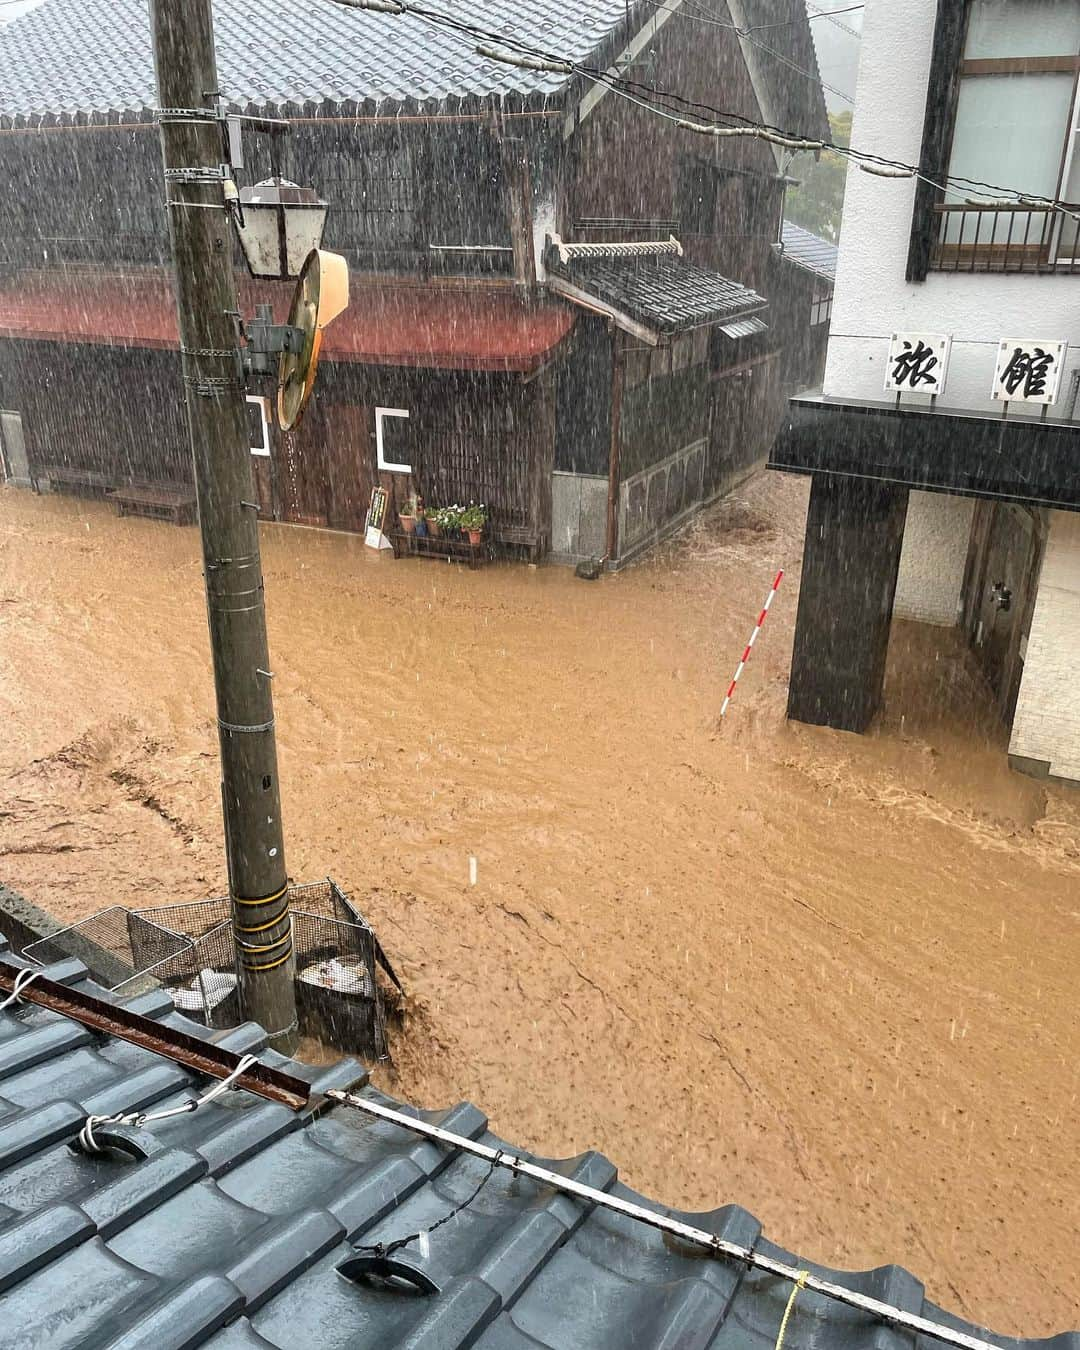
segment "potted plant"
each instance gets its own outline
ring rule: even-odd
[[[444,536],[452,538],[459,528],[461,509],[455,505],[440,507],[435,514],[437,518],[439,531]]]
[[[416,521],[422,510],[419,499],[415,493],[410,493],[398,509],[398,515],[403,531],[408,535],[414,534],[416,529]]]
[[[433,538],[438,538],[443,534],[442,522],[443,508],[428,508],[425,513],[427,528],[429,536]]]
[[[476,546],[480,544],[484,527],[487,520],[486,507],[482,504],[469,503],[471,504],[460,513],[460,528],[466,532],[471,545]]]

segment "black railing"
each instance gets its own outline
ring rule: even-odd
[[[930,269],[952,272],[1035,273],[1080,273],[1080,206],[1062,203],[1060,208],[1022,203],[964,203],[960,204],[939,204],[934,207],[937,226],[931,252]]]

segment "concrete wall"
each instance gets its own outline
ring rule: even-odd
[[[909,496],[908,511],[894,607],[894,616],[946,627],[955,626],[959,618],[962,588],[975,503],[974,499],[912,490]]]
[[[848,174],[838,270],[824,388],[826,393],[881,400],[889,338],[893,331],[917,330],[954,334],[947,387],[940,404],[1001,412],[990,396],[997,342],[1003,336],[1061,338],[1071,342],[1062,387],[1067,394],[1070,371],[1080,368],[1080,307],[1077,303],[1077,278],[1065,276],[930,273],[924,283],[908,284],[905,275],[915,188],[915,180],[888,180],[866,174],[852,164]],[[936,0],[869,0],[865,11],[852,145],[909,164],[919,163]],[[1049,415],[1063,416],[1061,401]]]
[[[1080,514],[1060,511],[1050,512],[1049,530],[1010,743],[1010,758],[1016,767],[1080,783],[1080,699],[1077,673],[1080,669]]]
[[[60,931],[63,926],[45,912],[0,883],[0,934],[7,938],[13,950],[21,952],[25,946],[41,938],[48,937]]]

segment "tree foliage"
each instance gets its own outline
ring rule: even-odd
[[[792,177],[800,179],[800,186],[790,189],[786,198],[785,217],[794,223],[832,242],[837,242],[839,236],[848,161],[834,152],[823,151],[817,164],[808,154],[798,155],[790,171]],[[829,114],[833,143],[846,146],[850,143],[852,116],[850,111]]]

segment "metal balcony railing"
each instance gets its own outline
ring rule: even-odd
[[[936,230],[931,252],[930,269],[938,271],[984,273],[1080,273],[1080,224],[1064,212],[1071,211],[1080,216],[1080,206],[1062,203],[1063,211],[1050,206],[1009,203],[943,203],[935,206]]]

